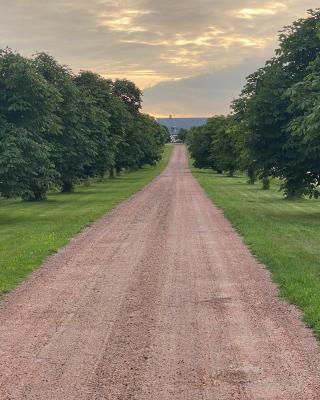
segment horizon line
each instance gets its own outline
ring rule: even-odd
[[[212,117],[210,116],[172,116],[172,119],[195,119],[193,118],[202,119],[207,119]],[[170,116],[154,116],[154,118],[159,119],[170,119]]]

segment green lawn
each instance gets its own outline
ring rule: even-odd
[[[312,328],[320,339],[320,200],[312,200],[308,199],[292,202],[284,200],[277,183],[273,182],[270,191],[261,191],[259,182],[256,186],[249,186],[246,182],[246,178],[241,176],[232,178],[215,174],[208,170],[192,169],[193,174],[208,194],[209,198],[220,208],[244,238],[246,243],[259,260],[267,266],[272,273],[274,281],[279,284],[282,295],[303,310],[306,323]]]
[[[78,232],[152,181],[166,166],[172,150],[172,146],[166,146],[163,159],[155,166],[149,166],[135,172],[125,173],[113,180],[106,180],[102,182],[92,182],[89,187],[78,186],[73,194],[63,194],[53,193],[48,196],[48,201],[39,203],[27,203],[20,200],[0,200],[0,294],[10,291],[39,265],[50,254],[54,252],[65,244]]]

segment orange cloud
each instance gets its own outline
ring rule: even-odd
[[[236,17],[244,19],[253,19],[254,17],[263,16],[269,16],[274,15],[287,9],[286,5],[282,3],[271,3],[264,6],[266,7],[260,8],[261,7],[253,8],[245,8],[238,10],[237,10],[233,13]]]

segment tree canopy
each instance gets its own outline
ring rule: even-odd
[[[38,54],[31,58],[26,58],[8,49],[0,50],[0,195],[6,197],[21,197],[26,200],[44,200],[49,189],[58,189],[65,192],[73,190],[75,184],[93,177],[102,178],[107,171],[120,173],[124,168],[133,169],[157,162],[161,157],[163,147],[168,133],[151,117],[141,113],[142,93],[133,82],[126,80],[114,80],[106,79],[90,71],[82,71],[78,74],[74,74],[69,67],[60,64],[52,57],[45,53]]]
[[[212,117],[205,126],[190,131],[188,135],[189,148],[195,160],[195,165],[199,167],[226,170],[230,173],[236,169],[247,171],[250,183],[254,182],[256,175],[262,179],[264,188],[268,188],[270,177],[278,177],[282,182],[282,188],[287,198],[298,198],[305,194],[319,198],[320,172],[320,130],[320,95],[320,10],[309,10],[309,17],[300,19],[283,28],[279,36],[279,47],[276,51],[274,57],[267,61],[265,65],[247,77],[246,83],[239,97],[232,104],[232,113],[227,117]]]

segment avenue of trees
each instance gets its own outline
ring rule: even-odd
[[[163,147],[169,133],[151,117],[140,112],[142,92],[129,80],[108,80],[92,72],[86,71],[75,74],[66,66],[60,64],[48,54],[41,53],[31,58],[26,58],[8,49],[0,50],[0,197],[20,197],[25,200],[44,200],[49,189],[57,189],[63,192],[71,192],[76,184],[94,177],[103,178],[107,173],[112,177],[125,169],[133,170],[148,164],[152,165],[161,158]]]
[[[256,179],[261,179],[264,190],[269,188],[269,178],[274,177],[281,179],[283,192],[288,199],[299,198],[304,195],[318,198],[320,194],[320,30],[320,9],[310,10],[307,18],[297,20],[290,26],[284,27],[279,36],[279,46],[273,58],[267,61],[265,65],[247,78],[246,84],[239,97],[233,101],[231,114],[227,116],[215,116],[209,119],[206,125],[191,129],[187,136],[187,141],[196,166],[200,168],[211,168],[220,173],[225,172],[232,176],[236,170],[246,171],[248,175],[248,182],[253,184]]]

